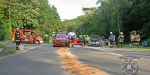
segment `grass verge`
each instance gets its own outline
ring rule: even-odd
[[[128,46],[130,45],[124,44],[123,49],[135,50],[140,51],[150,52],[150,46],[144,47],[141,45],[139,47],[136,45],[131,46],[133,47]],[[109,48],[108,44],[107,46],[106,44],[105,47]],[[114,48],[117,48],[117,46],[114,46]]]
[[[150,47],[148,46],[149,47],[144,47],[140,45],[139,47],[135,45],[136,46],[129,47],[131,46],[124,46],[123,48],[134,50],[142,51],[146,51],[150,52]]]
[[[10,47],[8,47],[2,44],[0,44],[0,48],[1,48],[5,49],[1,52],[0,53],[0,57],[12,54],[16,52],[16,50]]]

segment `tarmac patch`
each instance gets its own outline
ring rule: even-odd
[[[109,74],[103,71],[102,71],[99,69],[94,68],[90,67],[87,65],[77,60],[76,56],[72,54],[70,50],[69,49],[61,48],[59,50],[58,49],[56,53],[59,54],[59,55],[62,60],[63,67],[61,68],[64,68],[70,72],[71,74],[80,75],[109,75]]]

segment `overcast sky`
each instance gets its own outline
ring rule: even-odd
[[[49,2],[50,4],[55,6],[56,7],[59,14],[62,20],[67,19],[72,19],[77,17],[83,14],[82,9],[82,7],[96,7],[96,4],[97,0],[49,0]]]

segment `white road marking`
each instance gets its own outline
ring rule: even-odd
[[[103,50],[98,47],[89,47],[85,46],[85,48],[90,48],[102,51],[110,54],[115,55],[120,57],[123,56],[123,55],[111,52],[104,50]],[[136,61],[138,60],[136,59],[132,59]],[[81,46],[77,46],[75,47],[79,47]]]
[[[37,47],[32,47],[26,50],[25,50],[21,52],[26,52],[36,48],[40,47],[42,46],[35,46]]]
[[[85,46],[85,48],[90,48],[102,51],[110,54],[118,56],[122,56],[123,55],[119,54],[111,52],[104,50],[103,50],[98,47],[89,47]],[[79,47],[81,46],[77,46],[75,47]]]

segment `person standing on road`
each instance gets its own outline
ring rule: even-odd
[[[114,44],[114,38],[115,40],[113,33],[111,31],[109,37],[110,46],[111,48]]]
[[[52,34],[53,40],[55,37],[55,32],[53,30]]]
[[[90,39],[88,35],[86,35],[86,45],[88,45],[89,39]]]
[[[15,36],[16,40],[15,39],[16,42],[16,50],[19,50],[20,40],[20,36],[19,27],[18,29],[17,27]]]
[[[121,33],[120,31],[120,34],[118,38],[118,43],[119,41],[118,48],[119,46],[123,47],[124,36],[122,31]]]

